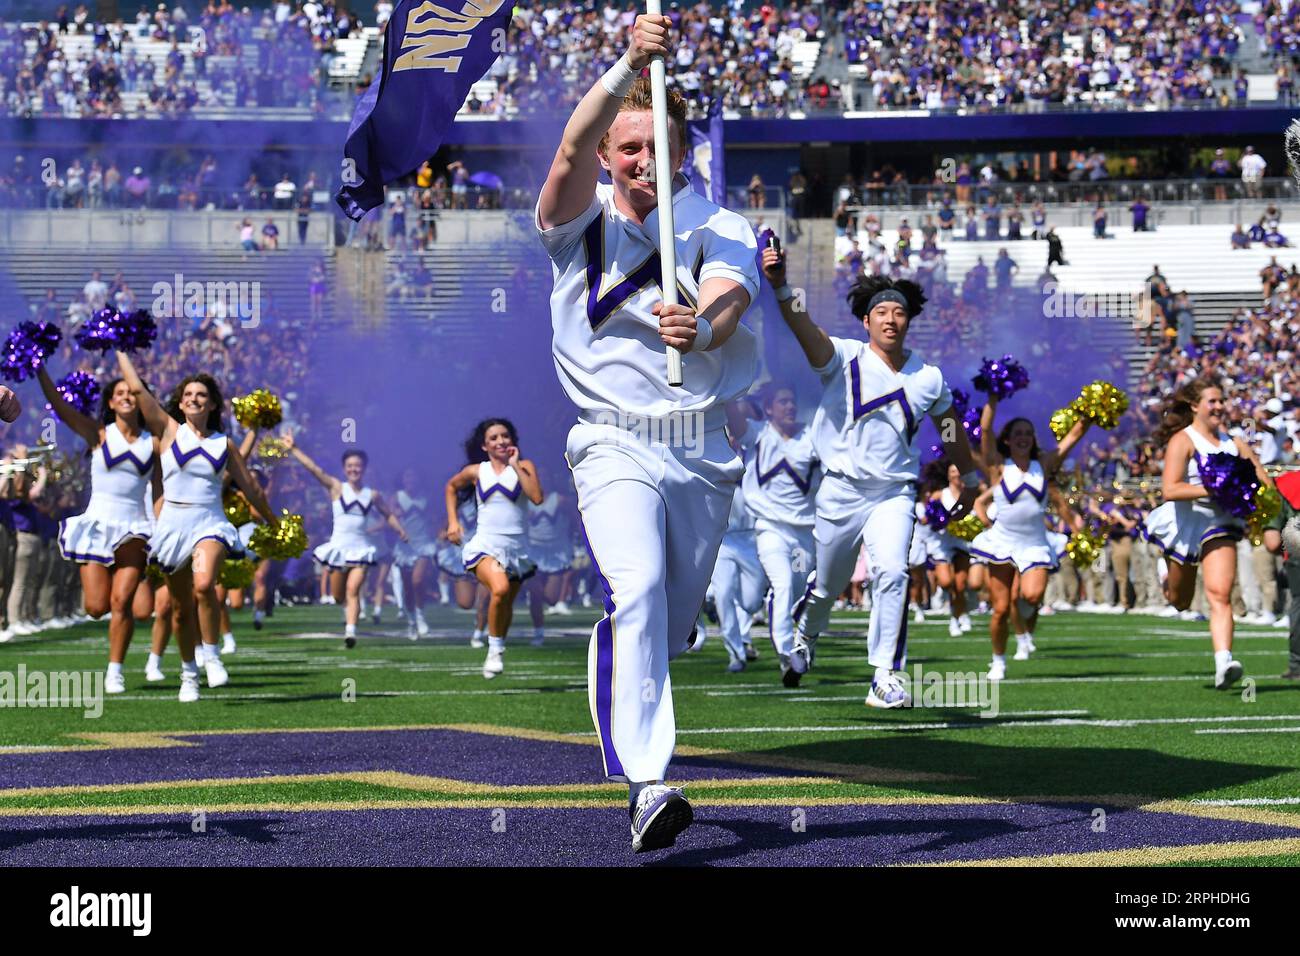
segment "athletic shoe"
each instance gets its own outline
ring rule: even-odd
[[[24,621],[20,621],[12,625],[10,629],[14,635],[27,636],[35,633],[37,630],[31,623]]]
[[[104,692],[108,694],[117,694],[124,693],[126,689],[124,679],[121,674],[105,674]]]
[[[1181,620],[1192,622],[1205,622],[1207,619],[1205,615],[1199,613],[1189,609],[1189,610],[1182,612],[1179,616]]]
[[[1017,638],[1017,649],[1013,659],[1016,660],[1028,660],[1036,648],[1031,637],[1027,637],[1023,639]]]
[[[1221,667],[1216,667],[1215,678],[1215,688],[1221,690],[1228,689],[1242,677],[1243,668],[1240,662],[1236,660],[1231,660]]]
[[[425,637],[429,635],[430,631],[429,625],[422,612],[417,612],[415,619],[416,630],[419,637]]]
[[[263,622],[264,614],[260,611],[255,611],[252,623],[255,630],[261,631],[264,626],[264,620]]]
[[[1300,680],[1300,668],[1292,666],[1280,676],[1282,679],[1293,680]]]
[[[409,640],[414,641],[418,640],[419,635],[417,627],[415,623],[412,621],[408,623],[406,630],[406,636]]]
[[[949,625],[949,633],[951,637],[959,637],[963,632],[960,622],[958,618],[950,618]]]
[[[559,615],[569,615],[573,613],[566,601],[560,601],[551,608],[551,613]]]
[[[535,647],[540,647],[544,646],[544,635],[535,635],[530,641],[530,646]]]
[[[870,690],[865,700],[866,706],[886,709],[908,708],[912,706],[912,699],[898,680],[892,676],[886,680],[881,682],[873,681]]]
[[[503,672],[504,668],[502,652],[498,651],[489,650],[482,669],[484,679],[492,679]]]
[[[146,681],[151,682],[158,682],[164,680],[166,677],[165,673],[158,666],[150,667],[147,666],[145,673]]]
[[[237,651],[236,642],[233,635],[228,634],[223,637],[223,644],[221,652],[223,654],[233,654]]]
[[[959,619],[959,621],[962,633],[968,633],[972,631],[972,623],[969,614],[963,614]]]
[[[1270,611],[1261,611],[1256,616],[1254,623],[1264,626],[1270,627],[1277,623],[1277,616]]]
[[[727,671],[730,673],[738,673],[744,671],[747,667],[747,663],[744,659],[736,658],[732,658],[727,667]]]
[[[924,612],[920,606],[914,604],[909,606],[909,611],[913,614],[915,623],[925,623],[925,616]]]
[[[590,608],[594,605],[591,596],[588,594],[584,594],[582,597],[581,603],[584,608]]]
[[[1179,617],[1180,612],[1172,605],[1167,605],[1157,612],[1155,616],[1162,618],[1174,618]]]
[[[11,641],[15,635],[11,629],[0,630],[0,643],[7,643]]]
[[[632,850],[638,853],[674,846],[676,837],[693,822],[693,810],[680,790],[660,784],[646,786],[638,796],[635,807],[630,808],[632,843]]]
[[[833,611],[840,611],[846,609],[846,602],[841,599],[837,599],[833,604]]]
[[[816,638],[809,638],[796,633],[790,659],[791,672],[801,675],[811,669],[815,656],[815,650]]]
[[[1272,627],[1279,629],[1288,630],[1290,627],[1290,619],[1288,615],[1284,615],[1277,618]]]
[[[355,636],[345,636],[344,641],[345,649],[351,649],[356,646],[357,640]]]
[[[1075,606],[1063,599],[1051,604],[1054,611],[1070,611],[1075,610]]]
[[[332,595],[327,595],[320,598],[319,603],[321,605],[334,605],[337,603]]]
[[[986,601],[981,601],[977,608],[975,613],[979,615],[987,615],[990,610],[989,606]]]
[[[209,689],[223,686],[228,683],[229,677],[228,672],[219,657],[209,654],[204,666]]]
[[[472,636],[470,642],[470,648],[480,649],[487,645],[480,636]]]
[[[703,607],[703,614],[707,621],[715,625],[720,625],[720,620],[717,611],[716,602],[713,597],[707,597]]]
[[[199,680],[197,672],[182,671],[180,692],[178,698],[179,702],[194,702],[200,700],[199,684]]]
[[[382,608],[376,607],[371,614],[371,619],[373,624],[378,625],[382,623]]]
[[[1006,675],[1006,666],[1004,662],[992,661],[986,676],[989,681],[1000,681],[1004,679]]]
[[[749,662],[755,661],[759,659],[759,653],[750,641],[745,641],[743,645],[744,649],[745,660]]]

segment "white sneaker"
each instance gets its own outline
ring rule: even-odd
[[[413,621],[407,623],[406,636],[409,640],[414,641],[418,640],[419,634],[417,626]]]
[[[1036,648],[1031,637],[1027,637],[1023,639],[1017,638],[1017,650],[1013,657],[1014,660],[1028,660]]]
[[[594,605],[591,596],[588,594],[584,594],[582,597],[581,603],[584,608],[590,608]]]
[[[105,674],[104,692],[107,694],[117,694],[124,693],[126,689],[124,679],[121,674]]]
[[[1167,618],[1174,618],[1179,617],[1180,612],[1172,605],[1167,605],[1156,613],[1156,617]]]
[[[1006,674],[1006,666],[1004,662],[992,661],[986,678],[990,681],[1000,681],[1004,679]]]
[[[371,618],[373,624],[377,625],[381,624],[382,614],[382,609],[377,607],[372,611]]]
[[[0,631],[0,643],[7,643],[11,641],[15,635],[12,629],[4,629]]]
[[[1194,611],[1190,609],[1178,613],[1179,620],[1190,622],[1194,622],[1198,620],[1200,616]]]
[[[912,704],[912,699],[898,679],[891,674],[887,679],[878,682],[874,678],[865,701],[866,706],[885,709],[911,708]]]
[[[236,642],[232,634],[228,634],[223,637],[222,654],[234,654],[236,651]]]
[[[417,613],[415,623],[418,637],[426,637],[430,632],[430,628],[427,621],[422,613]]]
[[[1290,628],[1290,620],[1288,615],[1284,615],[1277,618],[1273,624],[1274,628],[1286,630]]]
[[[551,613],[559,615],[569,615],[573,613],[567,602],[560,601],[551,608]]]
[[[151,682],[157,682],[165,680],[166,674],[158,667],[147,667],[145,673],[146,681]]]
[[[204,665],[208,688],[221,687],[228,683],[229,677],[228,672],[219,657],[210,654],[207,658]]]
[[[1096,611],[1098,607],[1095,603],[1090,600],[1083,600],[1078,603],[1075,609],[1081,612],[1091,613]]]
[[[958,618],[950,618],[949,625],[949,633],[951,637],[959,637],[963,632],[960,622]]]
[[[1075,610],[1075,606],[1063,599],[1052,604],[1053,609],[1057,611],[1070,611]]]
[[[1256,619],[1254,623],[1264,626],[1272,627],[1277,621],[1276,615],[1270,611],[1261,611],[1256,615]]]
[[[321,605],[334,605],[337,603],[332,595],[327,595],[320,598],[319,603]]]
[[[504,671],[503,657],[502,652],[489,650],[483,666],[482,672],[485,679],[493,679]]]
[[[10,629],[14,635],[25,636],[35,633],[36,629],[33,625],[25,621],[20,621],[12,625]]]
[[[200,700],[199,681],[198,676],[196,672],[191,672],[183,671],[181,677],[181,685],[178,700],[183,703],[188,702],[194,702]]]
[[[470,648],[480,649],[486,646],[485,641],[479,636],[476,635],[471,637],[470,644]]]
[[[689,803],[678,789],[659,784],[654,784],[644,787],[639,794],[635,807],[630,809],[631,821],[632,848],[635,853],[666,848],[674,845],[676,837],[693,822],[693,812]]]
[[[963,614],[959,619],[960,626],[962,633],[969,633],[972,629],[971,619],[969,614]]]
[[[1216,666],[1215,677],[1215,688],[1221,690],[1228,689],[1240,679],[1243,673],[1243,668],[1240,662],[1236,660],[1231,660],[1221,667]]]

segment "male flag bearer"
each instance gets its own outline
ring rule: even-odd
[[[758,290],[755,238],[746,220],[693,192],[679,173],[686,145],[686,104],[676,92],[668,93],[670,155],[655,155],[650,81],[637,77],[656,55],[672,62],[668,18],[660,15],[638,16],[627,52],[583,98],[568,122],[537,205],[537,228],[554,265],[553,355],[560,382],[580,412],[566,445],[585,533],[604,593],[606,615],[594,628],[589,654],[589,699],[608,777],[629,783],[632,847],[637,852],[671,846],[694,815],[682,792],[663,784],[676,739],[668,662],[688,648],[744,466],[726,440],[724,404],[749,389],[758,363],[755,338],[739,321]],[[660,264],[655,161],[671,164],[678,305],[665,305]],[[668,346],[682,352],[683,384],[670,387],[665,370]],[[597,183],[603,169],[612,182]]]

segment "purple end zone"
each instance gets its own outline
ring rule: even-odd
[[[450,730],[367,731],[198,735],[172,735],[174,739],[199,745],[157,749],[141,748],[0,755],[0,780],[5,788],[115,784],[211,778],[330,773],[354,771],[392,771],[498,785],[590,784],[603,782],[599,749],[588,744],[544,741]],[[670,772],[674,780],[769,776],[781,771],[696,757],[677,757]]]
[[[812,806],[804,808],[806,832],[793,832],[791,806],[697,807],[697,820],[670,850],[635,857],[630,851],[627,813],[622,809],[559,809],[505,808],[504,832],[494,832],[492,809],[426,809],[293,813],[208,811],[206,833],[194,835],[188,810],[173,816],[110,817],[0,818],[0,864],[13,865],[205,866],[210,865],[431,866],[582,865],[617,866],[661,863],[676,865],[862,866],[1015,857],[1300,837],[1300,820],[1296,828],[1109,807],[1104,833],[1093,832],[1092,805],[997,804],[934,806]]]

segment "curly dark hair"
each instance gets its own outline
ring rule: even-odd
[[[945,457],[940,457],[929,462],[923,466],[921,476],[920,489],[923,495],[927,496],[948,486],[948,473],[951,462]]]
[[[173,419],[183,423],[186,419],[180,408],[180,401],[187,386],[192,383],[196,382],[204,386],[213,405],[205,426],[209,432],[224,432],[224,400],[219,385],[213,377],[205,373],[198,373],[186,377],[176,386],[166,404],[165,409]]]
[[[1160,423],[1153,435],[1154,442],[1160,447],[1165,447],[1173,436],[1190,425],[1195,417],[1194,408],[1199,403],[1204,392],[1210,388],[1222,388],[1217,380],[1209,377],[1201,377],[1184,384],[1173,393],[1161,409]]]
[[[465,456],[468,463],[480,463],[489,459],[482,447],[485,441],[488,430],[494,426],[501,425],[507,429],[512,443],[518,445],[518,434],[516,428],[510,420],[503,418],[488,418],[479,422],[464,443]]]
[[[908,279],[893,279],[883,276],[864,276],[859,277],[846,296],[847,301],[854,316],[861,320],[867,317],[870,300],[879,292],[892,289],[902,294],[906,302],[906,309],[909,321],[919,315],[927,299],[920,285]]]

